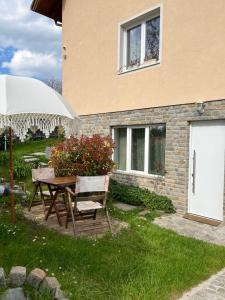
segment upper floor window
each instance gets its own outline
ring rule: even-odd
[[[135,18],[121,25],[120,26],[120,41],[119,72],[124,72],[158,63],[160,59],[160,7],[159,7],[143,15]]]

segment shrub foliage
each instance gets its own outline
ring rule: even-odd
[[[28,178],[26,177],[31,176],[31,172],[32,166],[33,165],[25,163],[23,159],[20,157],[16,157],[14,160],[14,174],[16,178],[21,179]]]
[[[51,157],[50,161],[50,165],[55,168],[56,174],[60,176],[76,175],[85,176],[106,175],[107,173],[111,172],[114,166],[114,163],[112,159],[112,155],[114,147],[114,142],[110,136],[106,136],[94,135],[89,137],[82,135],[81,137],[77,138],[72,137],[72,138],[67,139],[62,143],[53,148]]]
[[[146,189],[143,189],[139,187],[135,186],[130,186],[123,184],[120,183],[114,180],[110,180],[110,184],[109,188],[110,194],[112,198],[125,203],[135,205],[143,205],[152,210],[161,210],[168,213],[174,213],[175,209],[172,203],[172,202],[167,196],[159,195]]]
[[[14,174],[15,178],[19,179],[23,179],[29,176],[31,176],[31,170],[33,166],[32,164],[25,163],[23,158],[19,155],[13,155]],[[7,152],[0,152],[0,165],[5,166],[9,166],[9,153]]]

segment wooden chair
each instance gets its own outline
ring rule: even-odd
[[[32,206],[36,206],[42,204],[44,209],[44,212],[46,212],[46,210],[49,206],[51,203],[51,198],[50,191],[48,190],[43,190],[43,184],[42,184],[37,180],[44,179],[55,178],[55,175],[54,168],[39,168],[37,169],[32,169],[32,181],[34,185],[33,195],[28,209],[30,211]],[[38,196],[40,197],[37,201],[36,198]]]
[[[77,176],[76,179],[75,193],[70,188],[66,188],[68,201],[68,210],[66,220],[66,229],[68,226],[68,222],[72,219],[74,234],[75,236],[75,219],[79,218],[91,218],[96,219],[97,211],[101,209],[105,211],[108,224],[110,230],[112,233],[112,230],[108,212],[106,205],[107,196],[109,183],[109,175],[103,176]]]

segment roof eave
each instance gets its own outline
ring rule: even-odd
[[[54,20],[56,24],[57,25],[61,25],[62,21],[62,0],[47,0],[49,1],[43,0],[33,0],[31,6],[31,10],[37,13],[41,14]]]

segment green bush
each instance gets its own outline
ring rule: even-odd
[[[14,176],[18,179],[23,179],[31,176],[31,169],[39,167],[39,165],[40,161],[30,163],[26,163],[21,155],[15,155],[14,153],[13,157],[14,171]],[[1,151],[0,154],[0,165],[4,166],[8,166],[9,164],[9,156],[8,152],[5,152]],[[40,158],[42,162],[48,162],[48,160],[44,157],[42,157]]]
[[[86,136],[82,135],[76,138],[72,137],[64,140],[64,142],[59,144],[55,147],[52,150],[50,162],[50,166],[54,167],[57,176],[66,176],[71,175],[88,176],[105,175],[112,171],[115,165],[112,159],[113,150],[115,146],[111,136],[103,136],[96,134],[92,136]]]
[[[31,172],[32,166],[30,164],[26,164],[22,158],[18,157],[14,159],[14,173],[15,177],[19,179],[29,177],[27,176],[31,176]]]
[[[6,152],[0,151],[0,165],[4,165],[8,164],[9,160],[9,156],[8,152]]]
[[[172,202],[167,196],[159,195],[153,192],[149,192],[149,193],[148,197],[144,198],[143,201],[144,205],[151,210],[161,210],[167,213],[175,213],[175,209],[172,203]]]
[[[114,180],[110,180],[109,191],[113,199],[124,202],[124,203],[136,205],[143,205],[143,196],[142,192],[143,190],[138,187],[134,186],[130,186],[122,184]]]
[[[120,183],[114,180],[110,180],[109,192],[113,199],[129,204],[136,205],[143,205],[150,209],[151,210],[161,210],[168,213],[174,213],[175,209],[172,203],[172,202],[167,196],[159,195],[146,189],[143,189],[139,187],[135,186],[130,186],[123,184]]]

